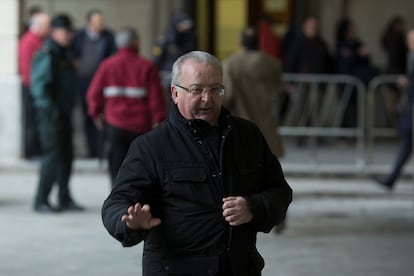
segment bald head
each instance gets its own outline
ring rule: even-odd
[[[31,21],[30,30],[37,35],[41,37],[44,37],[48,36],[50,29],[50,25],[51,19],[49,15],[43,12],[41,12],[34,15]]]

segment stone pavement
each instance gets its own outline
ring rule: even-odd
[[[260,234],[258,238],[258,247],[267,262],[263,276],[339,276],[352,275],[357,276],[414,275],[414,185],[410,179],[401,180],[393,194],[382,190],[366,178],[338,177],[328,178],[288,175],[287,178],[294,190],[294,201],[288,213],[288,226],[281,235],[269,234]],[[37,173],[30,164],[29,169],[0,169],[0,276],[42,275],[46,276],[141,275],[141,264],[142,244],[132,248],[122,248],[120,244],[108,235],[101,222],[100,215],[100,207],[109,190],[109,178],[105,172],[79,169],[83,164],[77,161],[77,169],[72,180],[73,193],[76,200],[88,208],[84,213],[65,213],[57,215],[40,215],[32,212],[32,198],[36,187]]]

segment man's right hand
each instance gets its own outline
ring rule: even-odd
[[[98,117],[93,118],[94,123],[96,127],[99,131],[103,131],[104,127],[103,117],[100,115],[96,116]]]
[[[142,206],[141,205],[140,203],[136,203],[134,206],[130,206],[128,209],[128,215],[123,215],[121,218],[122,221],[125,222],[128,227],[134,230],[147,230],[152,228],[160,224],[162,219],[158,218],[153,218],[151,213],[150,210],[150,205],[146,204]]]

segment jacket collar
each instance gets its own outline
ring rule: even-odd
[[[170,109],[169,117],[169,121],[175,126],[180,129],[190,133],[194,136],[199,136],[202,134],[198,131],[201,127],[205,127],[209,124],[203,120],[197,119],[191,119],[189,120],[184,118],[179,111],[176,104],[172,103]],[[226,131],[231,129],[231,125],[232,117],[229,111],[223,107],[222,107],[219,118],[219,126],[221,130]]]
[[[56,42],[53,39],[49,38],[45,41],[44,46],[45,47],[51,51],[57,54],[65,54],[67,50],[67,49],[61,46]]]

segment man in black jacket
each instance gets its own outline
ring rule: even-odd
[[[270,150],[262,134],[254,124],[246,120],[232,116],[222,106],[222,97],[224,90],[222,83],[222,67],[217,58],[205,52],[193,51],[180,57],[173,65],[171,91],[174,104],[171,109],[169,119],[153,130],[137,138],[132,144],[115,181],[115,186],[103,205],[102,212],[103,222],[109,233],[125,246],[132,246],[144,240],[143,275],[159,276],[170,275],[233,275],[242,276],[260,275],[265,263],[256,248],[257,231],[268,232],[283,220],[292,198],[292,191],[285,179],[279,162]]]

